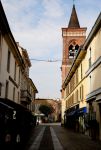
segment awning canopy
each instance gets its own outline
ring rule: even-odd
[[[14,108],[2,102],[0,102],[0,109],[5,109],[3,108],[7,109],[14,110]]]
[[[71,112],[66,115],[68,116],[74,116],[75,115],[77,111],[75,110],[73,111],[71,111]]]
[[[87,108],[85,107],[81,108],[80,108],[76,110],[70,111],[72,112],[67,113],[67,116],[79,116],[85,114],[87,112]]]
[[[12,100],[0,98],[0,103],[4,104],[5,106],[6,107],[14,109],[12,110],[21,111],[25,111],[30,112],[28,109],[23,106],[12,101]]]
[[[82,114],[86,113],[87,111],[87,107],[82,107],[84,108],[79,108],[77,112],[79,115]]]

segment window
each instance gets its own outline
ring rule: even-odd
[[[78,43],[77,46],[75,42],[69,46],[69,58],[74,58],[76,55],[79,48]]]
[[[69,48],[69,58],[73,58],[74,56],[73,49],[73,45],[70,45]]]
[[[74,74],[74,89],[76,85],[76,74]]]
[[[81,86],[80,89],[80,101],[82,99],[82,95]]]
[[[8,93],[9,83],[10,82],[6,81],[6,85],[5,92],[5,98],[8,98]]]
[[[1,30],[0,32],[0,48],[1,46]]]
[[[78,89],[76,92],[76,102],[78,102]]]
[[[91,59],[91,47],[89,51],[90,51],[89,63],[89,69],[91,66],[91,62],[92,64]]]
[[[75,47],[75,51],[77,54],[78,48],[79,50],[79,45],[77,44]]]
[[[18,103],[20,98],[19,95],[19,91],[18,93]]]
[[[18,80],[20,86],[20,67],[19,69],[19,82]]]
[[[90,82],[90,92],[91,90],[91,75],[89,76]]]
[[[16,80],[16,61],[15,63],[14,74],[14,80]]]
[[[1,39],[2,35],[1,34],[1,30],[0,33],[0,50],[1,48]]]
[[[1,67],[1,57],[2,53],[1,42],[1,31],[0,34],[0,69]]]
[[[8,53],[7,64],[7,71],[10,72],[10,55],[11,55],[9,50],[8,49]]]
[[[70,80],[70,93],[72,90],[72,82]]]
[[[70,94],[70,83],[69,81],[68,87],[68,91]]]
[[[84,89],[82,84],[82,101],[84,97]]]
[[[66,101],[66,108],[68,108],[68,101]]]
[[[84,93],[83,89],[83,85],[81,85],[80,90],[80,100],[83,100],[83,91]]]
[[[72,94],[72,106],[74,103],[74,94]]]
[[[69,86],[67,84],[66,91],[66,98],[68,96],[69,92]]]
[[[1,96],[2,84],[0,82],[0,96]]]
[[[74,88],[74,75],[71,80],[72,84],[72,91]]]
[[[81,65],[81,80],[83,78],[82,69],[82,62]]]
[[[78,68],[76,71],[76,86],[78,83]]]
[[[13,100],[15,100],[15,86],[13,89]]]

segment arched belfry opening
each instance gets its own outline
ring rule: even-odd
[[[75,58],[76,55],[78,51],[79,47],[78,43],[77,45],[76,42],[74,42],[70,44],[69,47],[69,58]]]

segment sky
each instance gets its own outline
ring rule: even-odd
[[[66,27],[68,27],[68,24],[70,17],[73,4],[73,0],[1,0],[7,19],[12,33],[16,42],[19,42],[20,46],[27,50],[32,65],[30,69],[30,77],[33,81],[38,91],[37,98],[50,98],[57,99],[61,98],[61,92],[60,94],[61,84],[61,69],[60,71],[62,56],[62,32],[61,28]],[[87,35],[88,35],[98,16],[101,11],[101,0],[76,0],[74,1],[79,21],[81,27],[87,27]],[[45,60],[43,61],[38,61],[40,60]]]

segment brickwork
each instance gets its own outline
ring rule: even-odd
[[[69,48],[70,44],[73,44],[74,42],[79,45],[79,46],[83,44],[86,38],[85,34],[81,36],[82,35],[81,34],[86,32],[86,28],[76,29],[72,28],[74,29],[65,28],[65,30],[63,27],[62,31],[63,43],[63,51],[62,66],[62,80],[64,81],[66,77],[66,76],[68,73],[71,65],[74,59],[70,58],[69,60]],[[66,36],[70,33],[71,31],[71,35],[70,36]],[[73,35],[72,34],[75,33],[75,36]],[[77,37],[76,35],[77,33]],[[80,36],[78,36],[79,34]]]
[[[75,6],[73,5],[72,11],[69,24],[68,27],[64,28],[62,28],[62,32],[63,44],[62,55],[63,53],[62,60],[62,68],[61,66],[62,74],[62,85],[64,81],[65,80],[67,75],[68,75],[70,68],[75,58],[74,56],[74,58],[70,58],[69,55],[69,46],[72,45],[76,45],[81,46],[84,42],[86,38],[86,28],[81,28],[79,24],[76,12]],[[63,93],[63,89],[62,92],[62,98],[64,94]]]

